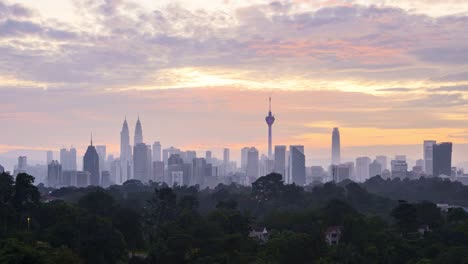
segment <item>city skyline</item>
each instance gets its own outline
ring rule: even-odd
[[[457,1],[375,1],[353,0],[323,1],[166,1],[128,0],[87,3],[79,1],[61,1],[57,4],[47,0],[0,1],[0,60],[7,62],[0,67],[0,97],[4,102],[0,122],[8,126],[0,138],[0,159],[9,159],[22,154],[33,157],[40,151],[54,150],[75,145],[80,156],[86,149],[87,136],[92,130],[100,144],[107,146],[107,152],[117,156],[119,152],[119,135],[114,131],[125,115],[131,116],[132,127],[139,113],[145,121],[145,138],[186,149],[201,151],[212,150],[218,155],[226,147],[236,151],[244,146],[254,146],[262,153],[266,153],[265,126],[265,98],[273,96],[275,104],[274,145],[304,145],[308,164],[316,164],[329,159],[330,127],[340,127],[343,160],[359,156],[394,155],[404,152],[412,159],[421,158],[420,142],[427,139],[454,143],[454,163],[465,163],[468,152],[468,136],[466,128],[468,75],[466,39],[468,5]],[[231,156],[238,161],[237,151]]]

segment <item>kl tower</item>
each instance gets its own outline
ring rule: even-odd
[[[269,97],[269,110],[268,115],[265,119],[268,126],[268,158],[271,159],[272,159],[272,126],[275,120],[275,118],[272,114],[271,109],[271,97]]]

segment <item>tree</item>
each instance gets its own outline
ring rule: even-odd
[[[112,196],[111,196],[104,190],[99,188],[95,191],[90,192],[81,198],[78,203],[80,207],[84,208],[95,214],[102,216],[110,216],[115,208],[115,202]]]
[[[25,173],[21,173],[17,175],[15,183],[15,191],[13,201],[15,207],[20,210],[25,210],[29,209],[33,206],[38,206],[40,199],[40,194],[36,186],[33,185],[34,181],[34,177]]]
[[[258,178],[252,185],[252,195],[256,200],[261,201],[265,201],[277,199],[279,198],[282,190],[283,186],[282,176],[277,173],[272,173],[265,176]]]
[[[406,234],[410,232],[415,231],[418,226],[418,219],[417,210],[415,206],[405,201],[400,201],[398,206],[392,210],[391,215],[393,217],[394,217],[400,230],[404,234]]]

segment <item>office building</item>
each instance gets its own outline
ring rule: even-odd
[[[223,153],[223,162],[225,165],[229,164],[230,160],[230,150],[228,148],[224,148]]]
[[[283,180],[286,180],[286,146],[282,145],[279,145],[275,146],[274,158],[275,158],[274,164],[275,168],[274,170],[275,172],[280,174],[283,176]]]
[[[369,179],[369,168],[371,161],[372,160],[368,157],[358,157],[356,160],[356,180],[360,182],[363,182]]]
[[[53,152],[49,150],[49,151],[46,152],[46,163],[47,165],[51,163],[53,159]]]
[[[89,180],[88,185],[99,186],[100,184],[100,176],[99,161],[99,157],[96,150],[95,146],[93,146],[93,142],[91,138],[91,142],[87,149],[85,154],[83,158],[83,171],[88,172],[89,174]]]
[[[149,160],[148,153],[148,149],[146,144],[142,143],[137,143],[133,148],[133,175],[134,179],[139,180],[143,183],[144,183],[148,182],[149,178],[148,161]]]
[[[342,181],[347,179],[351,179],[352,175],[352,171],[354,168],[354,167],[353,163],[344,163],[346,164],[331,165],[331,173],[332,181],[336,183],[338,183]]]
[[[155,141],[157,142],[154,142],[152,147],[153,155],[153,161],[162,161],[162,152],[161,154],[162,148],[161,143],[159,141]]]
[[[130,168],[131,156],[130,137],[128,125],[126,118],[125,118],[120,135],[120,168],[115,170],[120,172],[119,174],[118,183],[123,183],[127,181],[127,180],[131,178],[131,172]]]
[[[450,142],[443,142],[445,143],[434,144],[433,147],[433,160],[432,158],[433,164],[433,176],[439,177],[440,175],[451,176],[452,160],[452,143]]]
[[[255,182],[258,177],[259,169],[259,153],[257,149],[253,147],[251,147],[248,152],[247,155],[246,176],[249,184]]]
[[[76,186],[80,188],[81,187],[86,187],[90,185],[90,181],[91,175],[88,171],[77,171],[76,174]],[[96,164],[98,164],[98,160],[97,159]]]
[[[369,177],[373,177],[379,175],[381,176],[382,172],[382,165],[376,160],[374,160],[369,166]]]
[[[61,164],[57,161],[53,160],[52,162],[48,164],[47,182],[47,186],[49,187],[56,188],[61,187],[62,183],[62,168]]]
[[[300,145],[291,145],[289,148],[289,178],[287,183],[293,183],[299,186],[304,186],[306,182],[305,161],[305,157],[304,146]]]
[[[106,161],[107,155],[106,146],[104,145],[99,145],[95,147],[99,157],[99,167],[101,172],[109,169],[106,168]]]
[[[205,158],[197,158],[193,159],[193,170],[192,185],[195,185],[204,186],[206,172],[207,170],[207,164]]]
[[[341,159],[340,140],[340,135],[339,130],[336,126],[334,129],[333,127],[332,138],[332,160],[331,164],[336,165],[341,163]]]
[[[164,162],[160,161],[154,161],[153,164],[153,176],[152,181],[155,182],[165,182],[164,176],[165,168]]]
[[[247,168],[247,164],[248,154],[250,148],[249,147],[245,147],[241,149],[241,170],[245,172]]]
[[[388,169],[387,164],[387,158],[388,157],[380,155],[382,156],[376,156],[376,161],[381,165],[382,171],[386,170]]]
[[[206,151],[205,153],[205,157],[206,161],[208,164],[212,164],[213,163],[212,156],[212,152],[210,151]]]
[[[398,178],[403,179],[407,177],[408,175],[408,166],[405,160],[392,160],[391,163],[391,172],[392,178]]]
[[[423,149],[425,165],[425,173],[428,175],[433,175],[433,145],[437,144],[436,143],[436,141],[432,140],[425,140],[423,143]]]

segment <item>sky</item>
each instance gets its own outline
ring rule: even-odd
[[[455,145],[454,163],[468,162],[468,0],[291,0],[287,1],[241,0],[161,0],[60,0],[0,0],[0,124],[0,159],[23,153],[41,153],[45,160],[44,150],[75,146],[81,154],[87,146],[92,131],[95,144],[106,145],[109,153],[119,155],[119,131],[126,115],[132,135],[138,114],[142,122],[144,138],[147,143],[161,141],[163,147],[173,146],[200,151],[211,149],[218,153],[225,147],[233,148],[234,159],[242,146],[255,146],[264,154],[267,149],[267,127],[264,120],[268,110],[268,97],[272,97],[273,109],[276,119],[273,129],[273,144],[305,144],[308,166],[330,160],[331,132],[333,127],[340,127],[344,157],[407,154],[413,159],[422,157],[422,140],[452,141]]]

